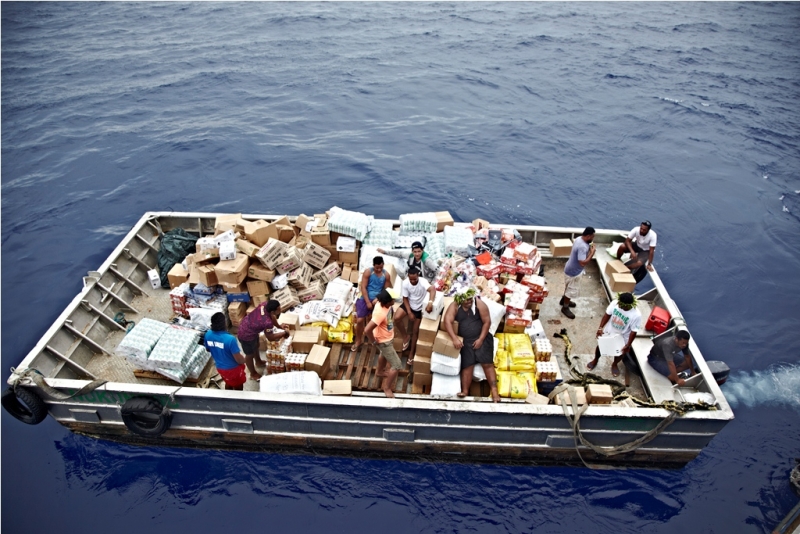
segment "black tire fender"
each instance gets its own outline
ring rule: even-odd
[[[169,409],[165,408],[157,399],[147,396],[138,396],[132,398],[125,402],[121,409],[121,417],[126,427],[132,432],[140,436],[154,438],[160,436],[170,428],[172,420],[172,414]]]
[[[41,423],[48,416],[48,410],[46,405],[39,395],[32,390],[21,387],[14,388],[10,387],[4,391],[0,400],[4,409],[15,418],[24,423],[34,425]]]

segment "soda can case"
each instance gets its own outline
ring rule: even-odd
[[[660,334],[667,330],[671,317],[668,311],[656,306],[653,309],[645,325],[645,329]]]

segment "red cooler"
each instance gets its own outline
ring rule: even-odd
[[[668,328],[671,317],[670,313],[666,310],[659,307],[654,307],[645,325],[645,329],[660,334],[664,332]]]

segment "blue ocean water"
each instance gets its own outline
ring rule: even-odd
[[[2,413],[2,527],[9,532],[155,532],[236,530],[434,532],[768,532],[796,502],[787,475],[800,453],[800,315],[797,304],[800,293],[800,112],[799,3],[24,3],[2,2],[2,376],[4,380],[80,289],[83,274],[98,267],[141,214],[149,210],[315,213],[335,205],[389,218],[411,211],[450,210],[456,219],[567,226],[629,229],[648,218],[660,237],[655,264],[707,359],[725,360],[734,371],[726,387],[737,416],[699,457],[681,471],[591,471],[585,469],[447,464],[127,447],[74,436],[52,420],[31,428]]]

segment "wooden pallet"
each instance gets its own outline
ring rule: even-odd
[[[351,380],[353,390],[378,392],[382,391],[383,377],[377,377],[377,363],[379,354],[375,346],[364,344],[356,354],[350,351],[351,345],[334,344],[331,351],[332,369],[334,373],[334,379],[341,380]],[[398,372],[398,375],[393,392],[398,393],[405,393],[408,386],[409,370],[404,368]]]

